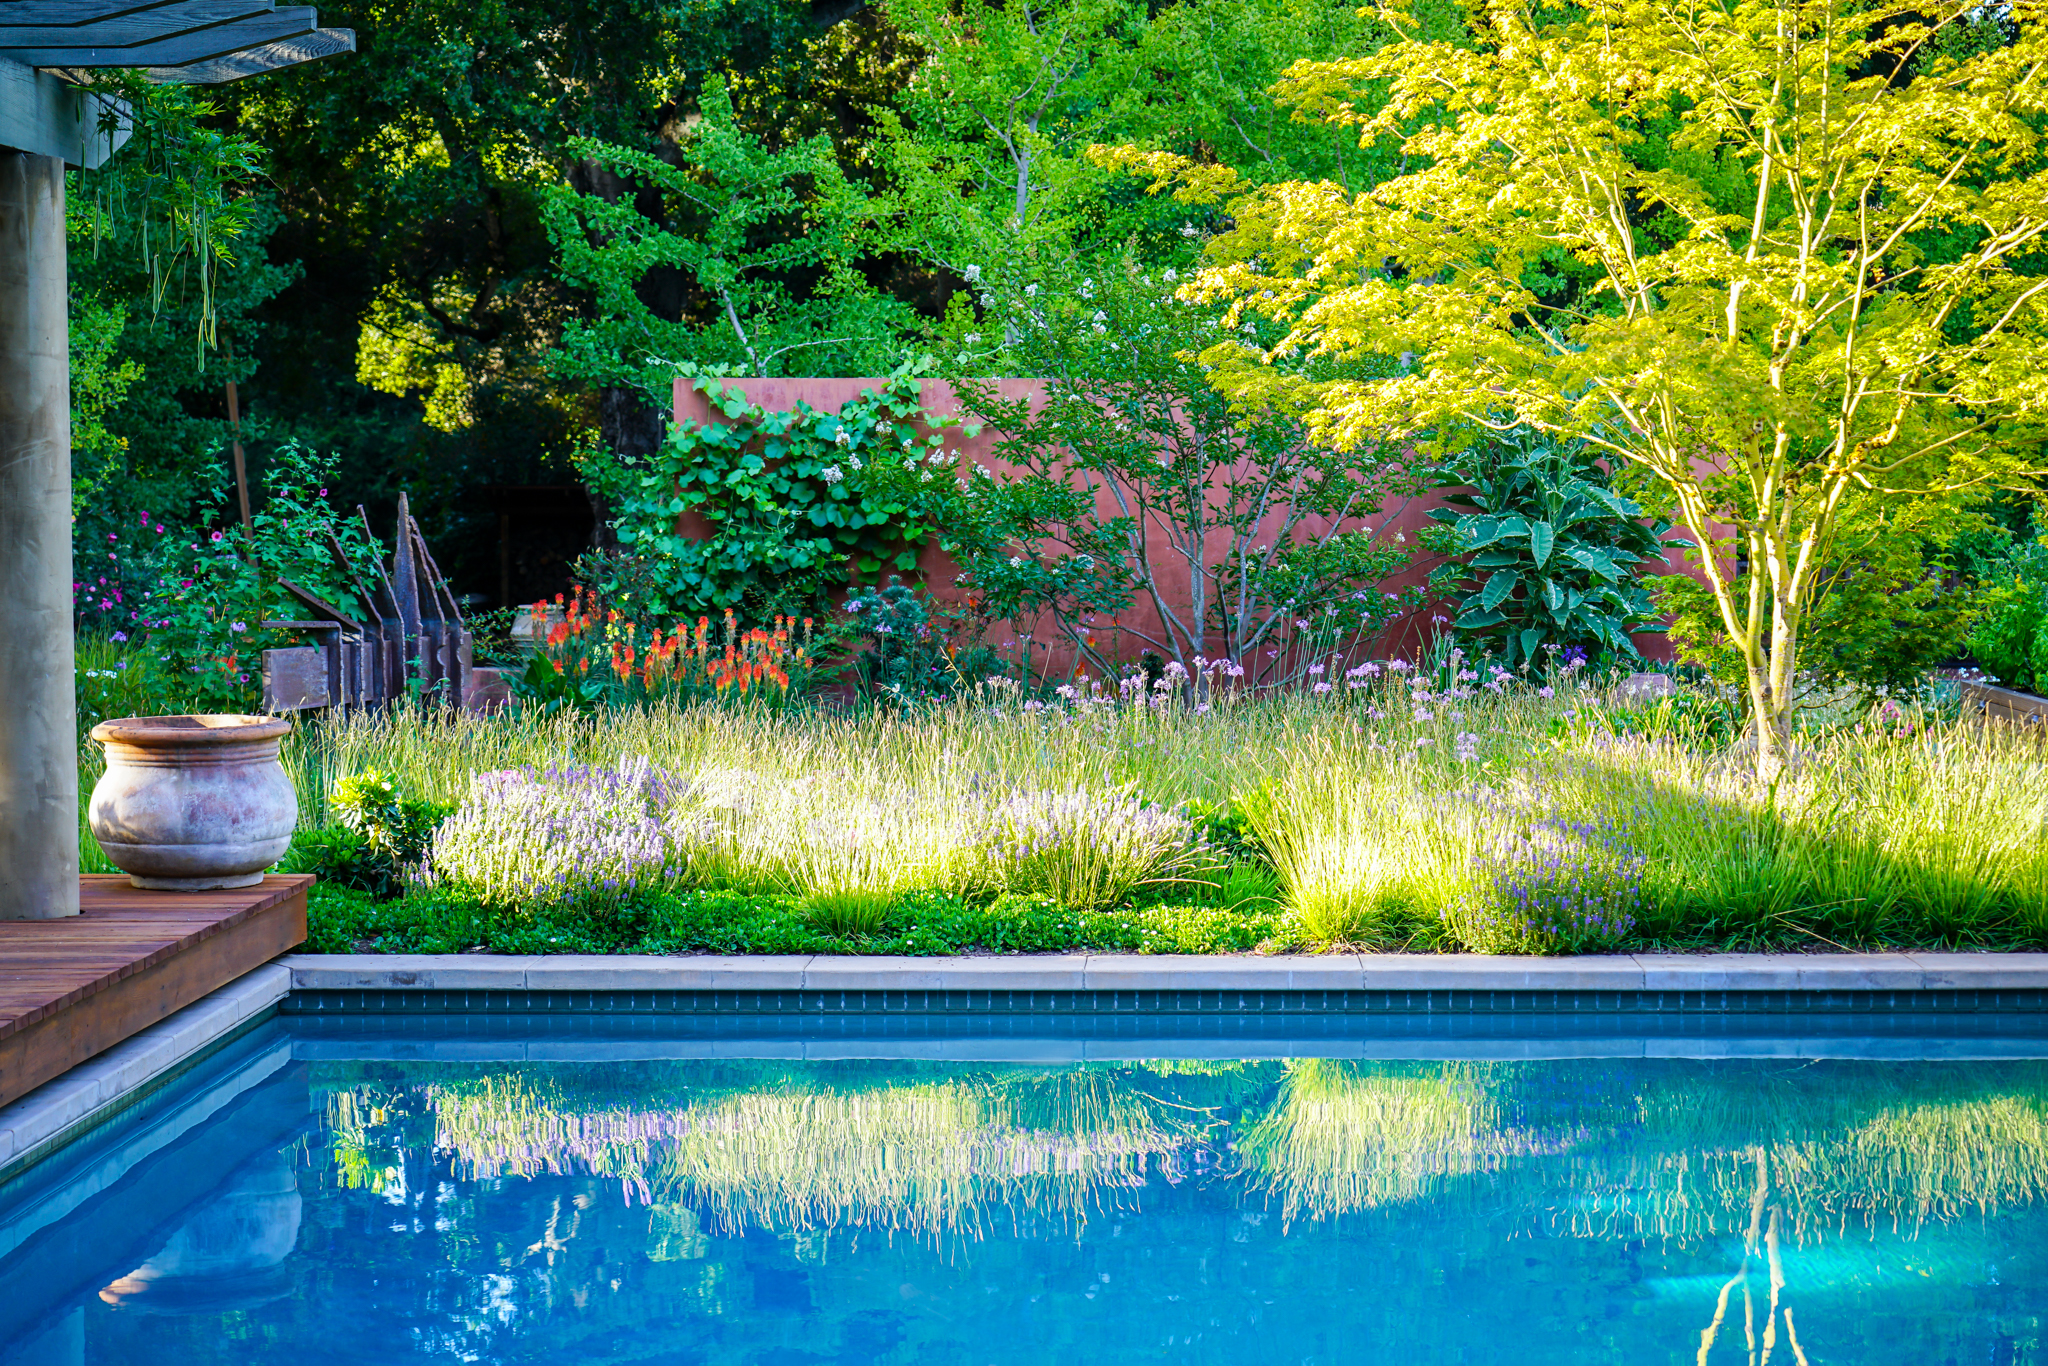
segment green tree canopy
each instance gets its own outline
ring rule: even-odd
[[[1765,777],[1784,762],[1801,634],[1846,501],[1858,493],[1910,497],[1991,484],[2030,485],[2039,472],[2048,289],[2038,253],[2048,214],[2040,129],[2048,85],[2048,30],[2037,2],[1997,10],[1859,0],[1610,0],[1572,9],[1482,0],[1462,42],[1409,39],[1347,61],[1297,63],[1280,92],[1305,114],[1356,130],[1361,145],[1396,149],[1405,172],[1361,191],[1320,179],[1249,188],[1227,170],[1132,148],[1103,157],[1234,215],[1191,295],[1229,306],[1228,322],[1265,321],[1204,351],[1217,383],[1237,400],[1302,412],[1314,431],[1341,443],[1514,423],[1584,439],[1648,475],[1702,548],[1702,570],[1744,669]],[[1390,5],[1387,20],[1414,33],[1412,15]],[[1580,287],[1550,287],[1560,263]],[[1359,363],[1402,356],[1394,374]]]

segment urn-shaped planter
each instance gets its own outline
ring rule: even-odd
[[[114,719],[95,726],[90,737],[105,746],[106,770],[91,794],[88,823],[106,855],[138,887],[178,891],[253,886],[288,850],[297,817],[296,792],[279,759],[279,745],[292,723],[273,717],[238,715],[188,715]]]

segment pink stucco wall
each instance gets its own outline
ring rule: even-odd
[[[787,410],[802,402],[831,413],[882,381],[870,378],[757,378],[726,381],[765,409]],[[1441,500],[1433,494],[1392,501],[1378,514],[1335,528],[1322,524],[1297,527],[1297,537],[1314,536],[1328,530],[1370,529],[1381,539],[1402,535],[1412,542]],[[1121,615],[1095,622],[1097,644],[1118,658],[1134,659],[1148,649],[1144,636],[1158,636],[1162,627],[1152,606],[1140,597]],[[1425,609],[1393,624],[1369,652],[1376,657],[1412,656],[1439,628],[1434,624],[1435,610]],[[917,577],[941,600],[959,605],[966,596],[956,583],[958,565],[934,546],[921,553]],[[987,429],[970,438],[956,428],[950,430],[948,446],[959,449],[961,471],[986,464],[999,478],[1018,471],[992,454],[996,435]],[[1027,650],[1037,666],[1054,672],[1072,669],[1071,652],[1041,648],[1056,640],[1050,626],[1040,626]],[[675,386],[675,415],[679,420],[712,421],[715,416],[704,396],[680,379]],[[939,414],[958,414],[959,403],[949,385],[927,379],[921,387],[926,410]],[[1174,574],[1168,557],[1160,557],[1162,588],[1170,600],[1186,603],[1190,577],[1184,565]],[[1380,586],[1384,592],[1421,584],[1433,561],[1418,564]],[[996,382],[1009,398],[1030,397],[1042,389],[1042,381],[1006,378]],[[1004,622],[990,626],[987,642],[1000,648],[1027,648]],[[1662,635],[1638,636],[1637,644],[1649,657],[1669,657]],[[686,517],[679,530],[702,535],[704,525]],[[1098,504],[1106,517],[1116,513],[1106,491]]]

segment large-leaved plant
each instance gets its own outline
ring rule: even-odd
[[[1647,520],[1638,504],[1610,489],[1599,462],[1578,445],[1521,435],[1475,445],[1445,464],[1442,477],[1457,486],[1429,516],[1443,525],[1431,543],[1454,558],[1433,573],[1432,584],[1453,597],[1458,609],[1452,628],[1511,666],[1543,659],[1545,653],[1577,647],[1590,653],[1629,658],[1638,654],[1630,635],[1651,628],[1659,613],[1641,579],[1642,565],[1661,558],[1669,523]]]

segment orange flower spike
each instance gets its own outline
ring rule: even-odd
[[[568,640],[571,633],[569,625],[565,622],[554,626],[549,632],[546,639],[549,648],[558,648]]]

